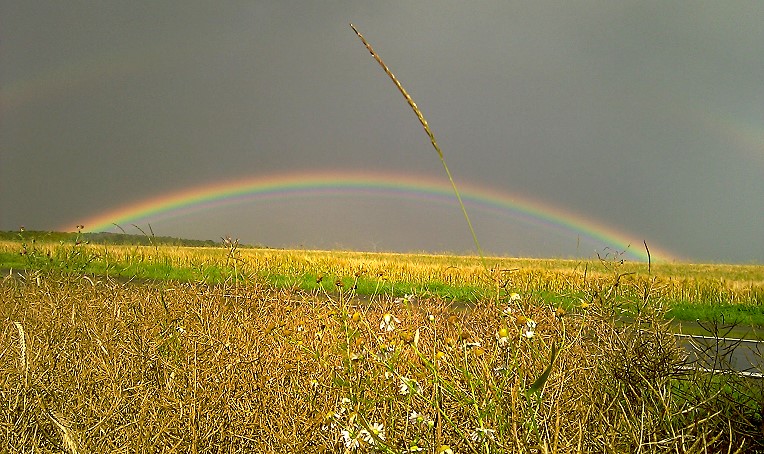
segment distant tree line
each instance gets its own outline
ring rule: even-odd
[[[30,241],[76,243],[81,243],[115,245],[163,245],[197,247],[214,247],[222,245],[222,241],[185,239],[167,236],[151,236],[147,235],[103,232],[89,233],[65,232],[39,231],[15,230],[17,231],[0,231],[0,240],[7,241]]]

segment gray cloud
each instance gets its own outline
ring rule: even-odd
[[[204,184],[276,173],[343,169],[419,173],[445,179],[439,161],[411,110],[348,27],[352,20],[376,48],[425,112],[457,180],[507,193],[524,195],[630,234],[638,245],[643,239],[695,261],[761,262],[764,257],[764,92],[760,87],[764,76],[764,6],[755,2],[488,2],[273,2],[212,4],[204,2],[5,2],[0,2],[0,150],[0,229],[56,228],[135,201]],[[207,238],[231,234],[254,244],[469,251],[472,243],[458,209],[449,215],[443,207],[370,199],[322,200],[308,207],[289,200],[151,224],[158,232]],[[526,225],[518,219],[476,212],[476,224],[487,250],[500,254],[550,256],[589,255],[596,244],[579,245],[574,231],[567,236]]]

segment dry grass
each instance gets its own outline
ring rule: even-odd
[[[457,452],[752,452],[761,439],[761,389],[719,377],[713,379],[677,370],[682,355],[655,312],[631,327],[618,328],[601,304],[562,315],[539,299],[506,297],[468,311],[452,309],[439,300],[410,300],[383,296],[362,303],[342,288],[336,296],[257,285],[145,284],[31,273],[24,278],[3,278],[0,348],[0,451],[18,452],[346,452],[348,444],[359,452],[443,452],[448,447]],[[550,368],[553,348],[560,350]]]

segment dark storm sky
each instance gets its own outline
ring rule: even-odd
[[[14,1],[0,0],[0,229],[57,229],[123,205],[204,184],[293,172],[368,171],[445,177],[438,158],[409,107],[348,26],[353,21],[416,100],[433,129],[456,180],[540,201],[631,235],[638,246],[644,240],[691,261],[764,263],[764,3],[753,1],[702,2],[588,1],[559,2],[453,1],[382,2]],[[247,242],[271,245],[396,250],[468,251],[474,247],[459,210],[412,201],[352,197],[340,200],[279,200],[259,205],[198,212],[186,217],[150,224],[157,234],[215,239],[228,234]],[[473,220],[486,250],[499,254],[545,256],[591,255],[593,249],[507,217],[476,213]]]

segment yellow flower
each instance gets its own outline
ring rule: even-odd
[[[496,336],[498,343],[500,346],[504,346],[508,343],[509,339],[509,332],[507,328],[506,327],[502,327],[497,331]]]

